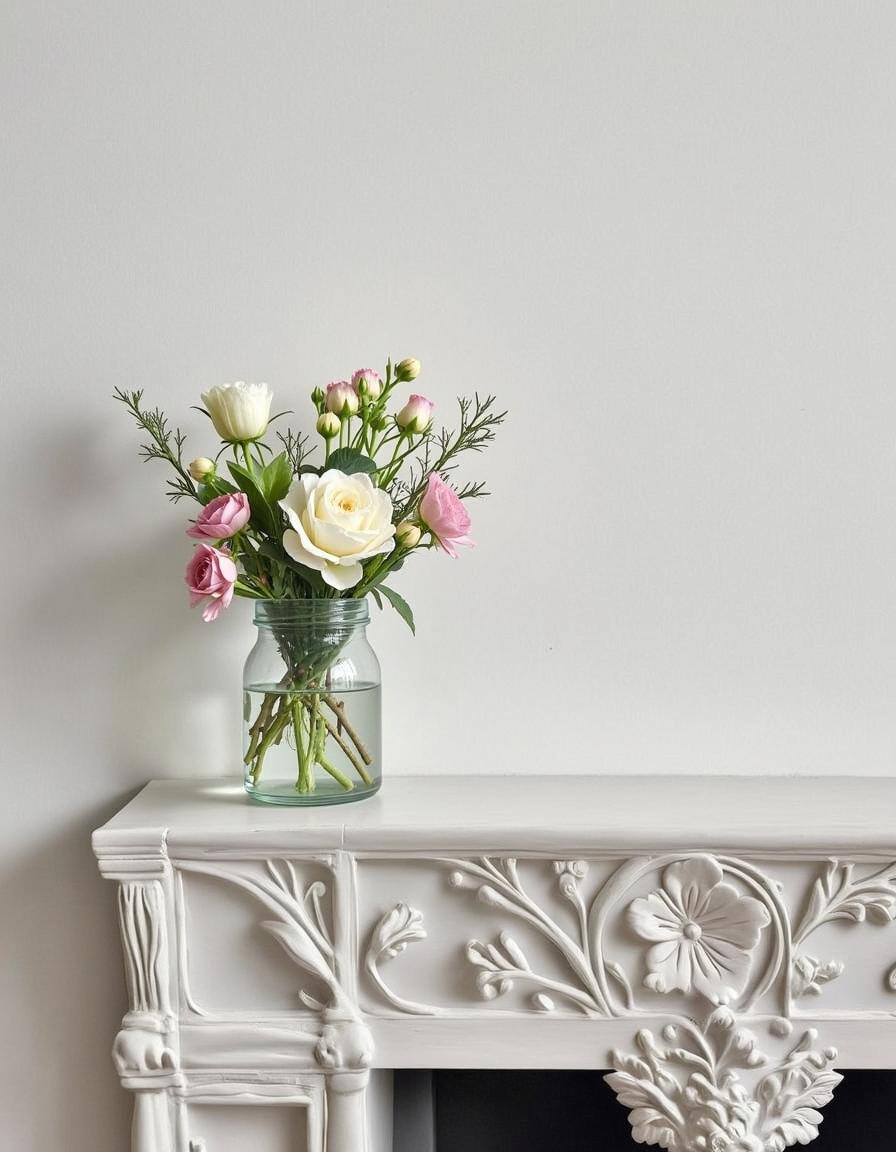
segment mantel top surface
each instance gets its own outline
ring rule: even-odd
[[[885,851],[896,848],[896,777],[505,776],[433,775],[390,777],[377,797],[356,803],[310,809],[271,807],[249,801],[239,783],[231,779],[153,780],[94,837],[97,850],[111,850],[118,844],[167,837],[168,844],[287,843],[295,848],[418,849],[465,848],[485,851],[642,848],[754,848],[778,851],[864,849]]]

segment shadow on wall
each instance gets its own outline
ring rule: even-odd
[[[2,696],[6,798],[0,817],[0,919],[2,939],[0,986],[6,1043],[0,1057],[0,1144],[20,1152],[52,1148],[112,1152],[127,1145],[131,1106],[111,1066],[110,1048],[126,1006],[114,889],[98,875],[89,836],[154,776],[237,774],[238,765],[228,761],[239,746],[239,665],[249,643],[248,613],[239,612],[208,629],[190,609],[181,575],[192,546],[183,534],[188,508],[159,506],[164,469],[146,465],[145,492],[153,494],[153,515],[141,514],[142,465],[133,461],[133,446],[75,422],[33,430],[26,438],[28,459],[47,463],[30,469],[7,545],[6,575],[20,584],[4,601],[3,647],[9,681]],[[121,481],[124,456],[128,456],[129,482]]]
[[[37,458],[55,461],[51,473],[37,472],[24,523],[40,526],[41,536],[27,544],[34,557],[7,636],[22,682],[53,684],[64,674],[67,688],[44,719],[58,737],[75,734],[86,755],[92,741],[106,779],[115,784],[141,771],[143,776],[220,774],[239,765],[227,763],[239,740],[239,669],[250,644],[250,607],[241,600],[212,627],[203,623],[198,611],[190,610],[182,573],[194,545],[184,534],[195,507],[186,501],[171,506],[164,499],[165,466],[133,459],[136,442],[99,446],[95,457],[83,451],[92,438],[88,430],[74,427],[32,447]],[[47,510],[58,506],[60,483],[65,489],[65,514],[46,537]],[[122,451],[130,463],[130,477],[140,468],[141,484],[121,485]],[[147,510],[140,501],[153,498]]]
[[[90,832],[134,796],[135,788],[70,821],[64,829],[4,870],[0,887],[0,922],[3,926],[3,963],[8,975],[5,1025],[16,1046],[4,1076],[12,1110],[3,1116],[4,1147],[24,1152],[41,1148],[94,1149],[125,1148],[130,1122],[130,1100],[120,1087],[111,1062],[111,1045],[126,1007],[115,903],[110,883],[99,879],[90,846]],[[40,1083],[45,1107],[34,1108],[35,1083]]]

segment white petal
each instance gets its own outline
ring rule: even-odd
[[[663,874],[663,886],[673,901],[683,909],[689,919],[697,919],[701,904],[710,890],[722,880],[722,869],[715,859],[705,855],[700,855],[684,861],[677,862],[666,868]]]
[[[339,590],[346,590],[358,584],[363,576],[363,569],[360,563],[342,564],[328,564],[323,565],[322,575],[325,582],[332,587]]]
[[[284,533],[282,542],[285,550],[290,557],[300,563],[312,569],[323,572],[326,567],[326,560],[308,551],[305,547],[299,534],[290,529]]]

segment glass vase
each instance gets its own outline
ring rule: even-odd
[[[256,800],[280,805],[321,805],[354,801],[373,795],[381,784],[381,678],[379,662],[365,635],[370,613],[365,599],[313,599],[305,600],[258,600],[254,602],[258,638],[245,664],[243,746],[246,791]]]

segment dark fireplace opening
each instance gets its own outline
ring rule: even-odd
[[[394,1073],[394,1152],[632,1152],[637,1147],[631,1139],[627,1114],[597,1071],[511,1070],[401,1070]],[[826,1105],[818,1139],[808,1146],[815,1152],[890,1152],[893,1146],[894,1122],[888,1106],[896,1089],[896,1071],[847,1070],[830,1103]]]

